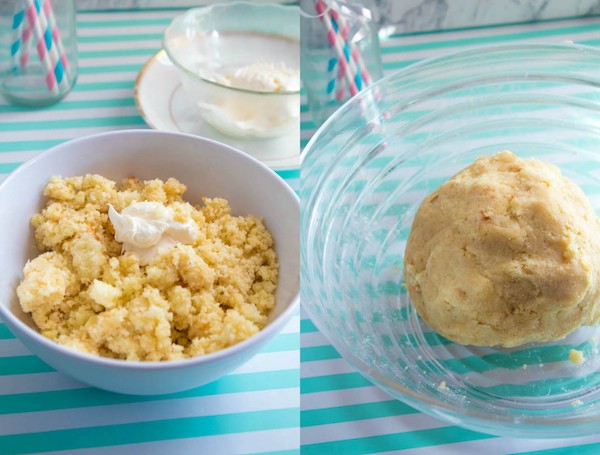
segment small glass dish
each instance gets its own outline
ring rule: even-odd
[[[433,332],[417,315],[405,287],[403,266],[405,244],[416,210],[424,197],[481,155],[489,155],[504,150],[554,163],[587,194],[593,207],[600,213],[600,49],[575,45],[518,44],[478,48],[424,61],[379,81],[340,108],[313,137],[302,155],[301,302],[317,326],[329,339],[337,350],[366,377],[395,397],[420,410],[457,425],[492,434],[520,437],[556,438],[596,434],[600,421],[600,328],[583,326],[562,340],[509,349],[467,346],[454,343]],[[579,365],[569,360],[570,349],[581,350],[586,361]]]
[[[262,138],[282,136],[299,127],[300,101],[299,85],[300,51],[299,8],[272,4],[257,4],[249,2],[229,2],[206,7],[192,9],[175,18],[165,32],[163,45],[170,59],[179,70],[182,85],[187,95],[198,107],[199,115],[214,128],[233,137],[250,138]],[[279,76],[290,78],[274,91],[237,84],[230,81],[240,69],[245,69],[258,64],[265,65],[264,71],[280,71]],[[253,73],[249,82],[253,83],[262,76]]]

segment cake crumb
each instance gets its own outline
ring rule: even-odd
[[[227,201],[219,198],[203,198],[203,205],[192,205],[184,200],[185,185],[176,179],[143,181],[132,177],[119,184],[97,174],[65,178],[53,177],[43,192],[48,199],[46,206],[32,218],[36,242],[41,254],[24,266],[24,278],[16,289],[23,311],[30,313],[42,335],[62,345],[85,353],[122,360],[139,361],[177,360],[212,353],[236,344],[256,334],[266,326],[270,312],[275,305],[275,296],[278,280],[278,264],[272,237],[261,218],[252,215],[234,216]],[[160,203],[173,212],[175,221],[194,225],[198,236],[193,244],[177,243],[159,251],[148,264],[142,264],[136,254],[123,252],[107,213],[110,203],[118,212],[137,201]]]
[[[575,407],[580,406],[584,403],[579,399],[577,399],[572,401],[571,402],[571,406]]]
[[[528,366],[527,364],[523,364],[522,367],[523,370],[525,370],[529,367]]]
[[[438,386],[438,390],[446,392],[450,390],[449,389],[447,386],[445,381],[441,381]]]
[[[582,351],[574,349],[569,350],[569,360],[570,362],[575,364],[580,365],[584,363],[586,359],[585,358]]]

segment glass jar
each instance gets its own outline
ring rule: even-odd
[[[382,69],[377,26],[373,19],[372,10],[367,7],[372,6],[372,2],[365,0],[358,1],[328,0],[301,0],[301,73],[303,86],[305,90],[310,113],[315,124],[319,126],[346,101],[371,84],[382,77]]]
[[[77,58],[75,5],[73,0],[0,0],[0,93],[11,103],[34,107],[53,104],[69,93],[75,83],[78,72]]]

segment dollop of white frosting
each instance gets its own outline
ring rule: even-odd
[[[122,244],[122,252],[129,252],[135,254],[139,259],[141,265],[146,265],[162,250],[169,248],[179,243],[191,243],[196,240],[197,232],[197,227],[193,221],[182,223],[175,221],[173,211],[159,202],[143,201],[145,202],[134,202],[119,213],[109,204],[108,216],[115,230],[115,239]]]
[[[298,122],[300,99],[297,93],[300,89],[300,71],[288,67],[283,63],[278,64],[263,62],[258,62],[237,69],[233,72],[224,75],[214,74],[213,79],[223,85],[231,87],[261,92],[281,93],[281,96],[273,96],[253,94],[246,94],[217,90],[212,93],[210,102],[201,101],[198,104],[205,120],[220,131],[235,137],[273,137],[285,134]]]
[[[224,84],[230,86],[249,90],[270,92],[293,91],[298,91],[300,88],[300,76],[299,71],[290,69],[283,63],[276,65],[272,63],[262,62],[258,62],[238,69],[232,74],[226,75],[223,79]]]

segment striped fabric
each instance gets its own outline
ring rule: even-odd
[[[299,453],[299,316],[295,316],[276,339],[257,356],[238,370],[216,382],[194,390],[167,396],[139,397],[114,394],[85,386],[55,371],[28,351],[0,321],[0,455],[45,452],[51,453],[71,449],[80,454],[158,454]],[[29,110],[0,102],[0,180],[22,163],[43,150],[69,139],[108,130],[146,127],[135,106],[133,96],[134,80],[141,67],[161,46],[162,31],[180,10],[84,13],[78,15],[80,75],[75,89],[59,104],[40,110]],[[279,173],[294,189],[298,188],[299,170],[289,170]]]
[[[366,380],[340,356],[304,313],[301,324],[301,437],[303,454],[343,454],[390,453],[440,455],[481,453],[492,454],[527,453],[553,454],[600,453],[600,436],[596,436],[566,440],[527,440],[495,437],[460,428],[435,419],[393,399]],[[438,33],[431,33],[392,37],[382,42],[382,51],[385,73],[393,72],[421,59],[481,44],[531,41],[552,43],[569,40],[589,45],[600,45],[600,18],[581,20],[550,21],[537,24],[504,26]],[[315,132],[305,103],[302,110],[302,140],[305,145]]]

